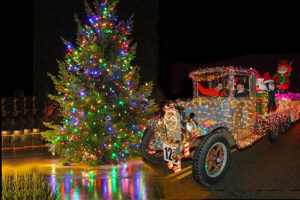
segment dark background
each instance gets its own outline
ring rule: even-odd
[[[128,19],[130,15],[134,14],[134,25],[132,35],[133,41],[138,43],[136,57],[131,64],[141,66],[142,81],[155,81],[153,96],[159,98],[187,97],[191,95],[191,81],[187,78],[188,72],[200,66],[218,63],[256,67],[262,74],[269,70],[272,76],[276,71],[276,64],[281,59],[293,59],[292,90],[299,88],[300,49],[299,26],[300,13],[296,10],[297,6],[289,3],[267,4],[258,3],[224,4],[213,2],[209,4],[194,0],[179,1],[163,0],[121,0],[117,8],[119,19]],[[55,92],[51,79],[47,76],[47,72],[57,74],[58,68],[56,61],[64,59],[65,47],[60,39],[62,37],[74,43],[77,29],[73,14],[77,13],[82,23],[86,23],[86,17],[83,0],[35,0],[30,3],[26,2],[14,2],[6,6],[10,12],[3,17],[2,40],[5,44],[1,76],[1,95],[6,96],[12,96],[14,90],[24,90],[27,95],[42,93],[51,93]],[[91,6],[92,0],[88,0]]]

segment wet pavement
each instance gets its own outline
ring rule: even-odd
[[[115,165],[109,165],[93,167],[81,166],[62,166],[58,161],[58,159],[52,156],[47,152],[47,148],[41,149],[27,149],[23,152],[7,151],[3,153],[2,166],[2,172],[7,174],[15,172],[22,173],[26,173],[39,172],[43,174],[46,181],[53,185],[53,194],[57,188],[59,191],[59,199],[76,199],[80,200],[91,199],[173,199],[177,199],[179,193],[184,197],[191,192],[191,186],[183,186],[178,182],[171,184],[165,176],[168,175],[158,167],[152,167],[144,163],[140,158],[129,162],[125,164]],[[210,194],[197,186],[193,188],[200,198],[208,198]],[[180,186],[180,191],[177,190]]]
[[[266,136],[251,148],[243,151],[237,151],[233,150],[231,163],[227,174],[223,180],[218,184],[210,188],[208,188],[198,185],[193,179],[191,172],[191,166],[192,161],[188,160],[182,163],[182,172],[176,175],[171,173],[163,162],[160,166],[153,166],[145,163],[139,158],[132,160],[126,164],[99,166],[92,167],[84,166],[63,166],[58,161],[57,157],[51,155],[46,148],[2,151],[2,173],[11,173],[15,171],[19,173],[30,173],[37,171],[43,174],[46,181],[53,185],[53,192],[59,189],[59,199],[168,199],[180,199],[239,198],[300,198],[300,123],[298,123],[287,133],[281,135],[277,143],[271,143]]]

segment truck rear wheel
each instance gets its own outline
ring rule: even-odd
[[[149,150],[149,146],[151,141],[152,140],[154,135],[154,131],[150,129],[146,129],[146,131],[144,133],[141,144],[141,153],[143,160],[153,164],[158,164],[162,162],[164,157],[155,155],[156,153],[157,152],[152,152]]]
[[[291,120],[290,116],[287,120],[280,125],[280,133],[287,133],[291,127],[292,122],[291,124]]]
[[[286,124],[287,123],[281,123],[279,127],[280,131],[279,132],[284,134],[285,133],[288,131]]]
[[[219,133],[213,133],[205,136],[204,141],[196,148],[194,153],[192,170],[195,181],[205,186],[210,186],[219,182],[225,175],[228,169],[231,157],[231,151],[229,143],[225,137],[223,133],[217,132]]]
[[[286,132],[291,128],[291,118],[288,118],[285,124],[285,128]]]

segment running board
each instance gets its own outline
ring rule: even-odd
[[[247,147],[252,146],[254,143],[255,142],[264,136],[261,135],[252,135],[248,137],[242,139],[237,142],[237,148],[239,149],[243,149]]]

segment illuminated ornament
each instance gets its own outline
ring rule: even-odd
[[[123,57],[125,55],[125,51],[123,50],[121,50],[120,53]]]
[[[79,92],[79,95],[82,97],[86,95],[86,92],[83,90]]]
[[[288,63],[288,60],[281,60],[277,66],[277,73],[273,76],[273,80],[275,81],[276,86],[279,90],[281,93],[285,93],[288,91],[290,83],[290,78],[292,69],[291,64],[292,66],[292,62]]]
[[[112,130],[113,132],[113,127],[110,126],[106,129],[111,132]]]
[[[275,97],[275,91],[274,80],[273,80],[268,72],[267,71],[264,75],[264,84],[265,84],[268,95],[267,109],[267,113],[275,111],[277,109]]]
[[[67,45],[67,49],[69,50],[72,49],[72,46],[69,42]]]
[[[263,83],[265,84],[266,90],[270,91],[274,91],[275,89],[274,85],[274,81],[271,77],[269,73],[270,72],[266,72],[265,74],[264,72],[264,81]]]

